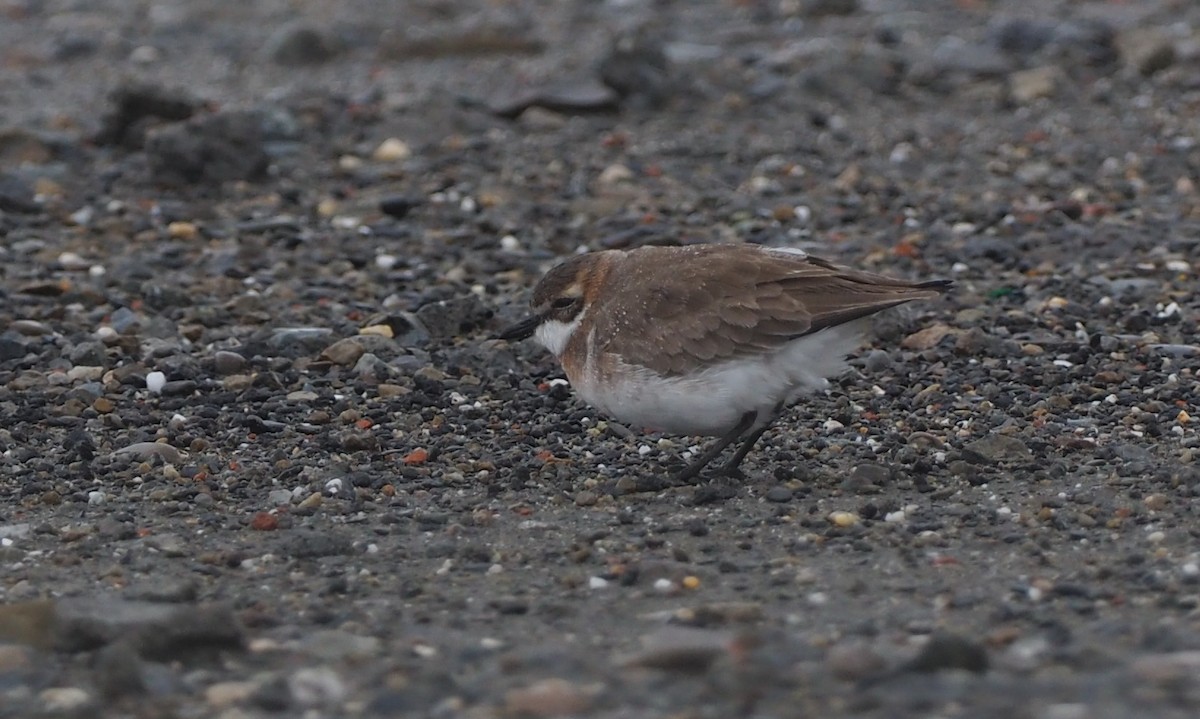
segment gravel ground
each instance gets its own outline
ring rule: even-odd
[[[1183,0],[688,0],[470,0],[410,2],[0,0],[0,583],[0,717],[785,717],[1192,717],[1200,713],[1200,535],[1195,506],[1200,232],[1200,5]],[[744,464],[748,477],[640,492],[680,465],[693,440],[643,434],[607,421],[573,398],[554,362],[534,346],[486,339],[520,313],[530,285],[552,263],[580,249],[713,241],[799,246],[842,263],[913,278],[953,277],[952,295],[881,319],[875,341],[831,391],[792,410]]]

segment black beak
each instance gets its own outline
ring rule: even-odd
[[[533,315],[520,322],[505,329],[490,339],[495,339],[511,341],[517,341],[527,339],[532,336],[542,321],[542,317],[538,315]]]

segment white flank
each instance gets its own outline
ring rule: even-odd
[[[575,383],[575,389],[585,400],[602,411],[636,427],[655,429],[675,434],[698,435],[721,435],[734,426],[747,411],[758,411],[762,422],[768,420],[778,403],[790,404],[806,393],[828,387],[827,378],[841,373],[846,368],[845,357],[862,343],[869,321],[861,320],[830,328],[792,341],[773,352],[756,357],[729,361],[685,377],[663,378],[641,367],[623,366],[616,385],[598,386],[586,381]]]

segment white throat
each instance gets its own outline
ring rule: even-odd
[[[556,357],[561,357],[569,340],[581,323],[588,310],[584,309],[569,323],[551,319],[545,320],[538,326],[535,332],[536,339]]]

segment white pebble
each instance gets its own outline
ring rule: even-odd
[[[103,342],[115,341],[119,336],[119,334],[113,327],[105,325],[98,328],[95,333],[97,339]]]
[[[647,445],[642,444],[638,448],[638,452],[639,456],[646,456],[653,450]]]
[[[390,254],[383,253],[376,256],[375,263],[378,268],[385,270],[390,270],[398,264],[398,257]]]
[[[501,238],[500,242],[500,246],[502,250],[511,252],[521,250],[521,245],[518,239],[513,234],[508,234]]]
[[[885,514],[885,522],[892,523],[899,523],[903,522],[907,519],[907,515],[902,509]]]
[[[81,226],[86,226],[91,224],[95,214],[94,208],[90,206],[85,206],[72,213],[68,218],[75,224]]]
[[[653,584],[653,588],[657,591],[663,593],[671,592],[675,587],[674,583],[670,580],[665,578],[658,578]]]
[[[339,494],[343,488],[343,480],[340,478],[333,478],[326,482],[324,487],[324,491],[331,496]]]
[[[380,550],[378,544],[374,543],[369,543],[366,547],[366,554],[378,554]]]
[[[161,58],[161,52],[155,47],[148,45],[142,45],[134,49],[129,56],[129,61],[135,64],[148,65],[157,63]]]
[[[106,504],[107,496],[103,491],[94,490],[88,492],[88,505],[95,506]]]
[[[467,196],[462,199],[460,203],[460,210],[465,213],[474,213],[477,209],[477,204],[473,197]]]
[[[588,583],[590,589],[602,589],[608,586],[609,582],[603,578],[594,576],[591,576]]]
[[[823,426],[825,430],[830,432],[838,430],[843,429],[845,425],[837,420],[831,418],[831,419],[826,420]]]
[[[1147,535],[1147,540],[1152,543],[1161,543],[1166,537],[1165,533],[1161,531],[1156,531]]]
[[[146,388],[152,393],[157,394],[161,392],[166,383],[166,377],[164,373],[160,371],[154,371],[147,374],[146,379]]]
[[[58,260],[59,264],[66,270],[71,271],[76,271],[85,269],[89,266],[89,262],[83,258],[78,254],[74,252],[64,252],[59,255]]]
[[[102,265],[97,264],[89,267],[88,272],[89,276],[93,278],[99,278],[104,276],[107,272],[106,268]]]

